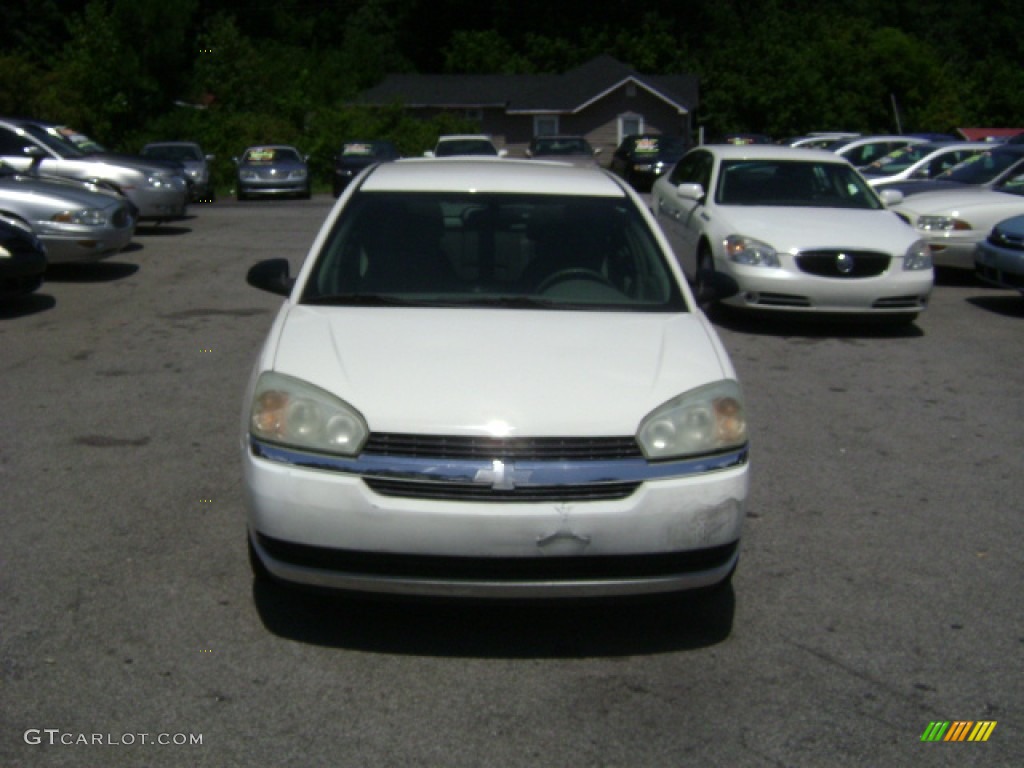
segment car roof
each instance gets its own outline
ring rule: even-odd
[[[550,163],[545,161],[472,157],[454,157],[450,158],[416,158],[399,160],[377,166],[362,183],[360,190],[368,192],[384,191],[445,192],[573,195],[584,196],[627,197],[626,193],[615,177],[605,171],[594,168],[578,168],[562,163]]]
[[[775,145],[753,144],[742,145],[724,144],[709,144],[698,147],[691,151],[705,150],[723,159],[760,159],[809,161],[839,163],[848,162],[829,150],[813,149],[807,149],[785,145]]]
[[[492,140],[490,136],[482,134],[453,134],[451,135],[443,135],[439,137],[438,142],[446,141],[467,140],[479,140],[491,142]]]
[[[926,143],[925,139],[911,135],[885,134],[861,136],[845,139],[832,146],[831,150],[835,151],[852,146],[860,146],[876,142],[893,141],[904,141],[915,144],[922,143]]]
[[[199,143],[188,141],[155,141],[151,142],[147,142],[143,147],[166,146],[185,146],[198,147]]]

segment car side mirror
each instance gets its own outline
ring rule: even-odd
[[[25,148],[24,151],[25,156],[31,159],[31,163],[27,171],[32,174],[38,174],[39,168],[43,160],[47,156],[42,148],[33,145]]]
[[[886,207],[892,207],[904,201],[904,195],[901,191],[893,189],[884,189],[880,191],[880,199]]]
[[[281,258],[263,260],[254,265],[248,270],[246,278],[247,282],[250,286],[282,296],[289,296],[295,283],[295,278],[290,276],[290,266],[288,260]]]
[[[423,152],[423,157],[428,158],[433,158],[436,154],[432,151],[430,150]]]
[[[602,150],[601,148],[597,148],[593,150],[593,154],[596,156],[602,154]]]
[[[700,202],[705,196],[705,192],[702,185],[698,183],[687,182],[677,185],[677,194],[679,198]]]
[[[205,155],[205,159],[212,162],[215,158],[216,156],[212,154],[208,154],[210,155]]]
[[[509,154],[508,153],[507,149],[499,149],[498,152],[498,156],[501,157],[505,157]]]

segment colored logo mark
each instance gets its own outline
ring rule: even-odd
[[[921,737],[921,741],[928,742],[946,741],[951,742],[976,741],[987,741],[997,725],[996,721],[934,721],[929,723]]]

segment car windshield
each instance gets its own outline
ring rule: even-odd
[[[152,145],[143,148],[142,155],[145,157],[169,161],[175,161],[179,162],[188,161],[199,161],[204,159],[202,153],[198,147],[193,145]]]
[[[388,305],[496,307],[514,309],[564,309],[672,312],[687,311],[681,291],[647,222],[629,198],[571,197],[554,195],[438,193],[362,192],[350,200],[332,229],[305,285],[302,303],[345,305]]]
[[[933,146],[917,144],[900,148],[866,166],[861,170],[866,174],[877,176],[887,176],[894,175],[906,170],[937,150]]]
[[[1013,173],[993,188],[1000,192],[1024,196],[1024,166],[1014,174]]]
[[[254,148],[247,151],[243,159],[245,163],[267,164],[284,162],[297,163],[302,162],[300,157],[297,151],[291,148],[275,147],[266,147],[264,148]]]
[[[539,138],[534,140],[532,150],[535,155],[556,155],[593,154],[593,150],[584,139],[576,138]]]
[[[72,142],[55,130],[51,131],[37,125],[30,124],[21,126],[24,132],[62,157],[67,158],[85,157],[85,153]]]
[[[470,155],[495,156],[499,153],[490,141],[483,139],[466,139],[462,140],[446,140],[438,143],[434,154],[439,157]]]
[[[859,174],[847,163],[761,159],[723,160],[719,173],[715,201],[721,205],[819,207],[828,208],[879,209],[883,207],[877,196]]]
[[[635,157],[648,157],[654,155],[668,155],[675,154],[680,156],[685,153],[686,145],[681,137],[663,136],[651,136],[647,137],[640,137],[635,140],[630,152]]]
[[[972,156],[961,163],[935,177],[938,180],[950,181],[967,184],[984,184],[991,181],[1008,169],[1018,163],[1024,162],[1024,155],[1014,152],[985,151]]]
[[[350,142],[343,145],[340,154],[344,157],[391,157],[396,154],[391,145],[383,142]]]

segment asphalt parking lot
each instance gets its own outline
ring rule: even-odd
[[[734,591],[714,605],[675,600],[530,605],[367,602],[254,588],[246,560],[237,445],[245,378],[279,301],[246,285],[244,272],[258,259],[282,256],[299,265],[333,199],[317,195],[310,201],[224,202],[194,207],[185,221],[141,230],[128,250],[101,265],[55,269],[37,295],[0,307],[4,407],[0,424],[0,764],[6,768],[52,766],[546,766],[1018,766],[1024,764],[1024,472],[1024,406],[1024,297],[976,284],[970,275],[942,271],[930,307],[911,328],[715,316],[745,388],[752,425],[752,494]],[[922,742],[922,734],[935,721],[995,721],[985,743]]]

